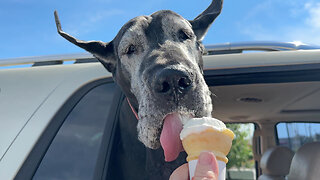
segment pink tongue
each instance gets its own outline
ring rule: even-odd
[[[162,147],[164,151],[165,161],[170,162],[170,161],[174,161],[178,156],[181,151],[183,151],[183,147],[180,138],[180,133],[182,129],[182,123],[179,114],[175,113],[166,116],[164,120],[164,123],[160,138],[160,142]]]

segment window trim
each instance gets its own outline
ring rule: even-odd
[[[101,145],[99,150],[98,159],[96,163],[94,175],[94,180],[97,180],[106,179],[108,171],[109,163],[112,152],[114,142],[115,138],[115,135],[117,128],[121,106],[125,97],[118,85],[116,89],[115,97],[117,97],[117,102],[116,106],[112,106],[110,110],[111,113],[109,114],[108,119],[114,119],[114,121],[108,123],[107,122],[105,126]]]
[[[113,78],[105,78],[99,79],[85,84],[79,89],[70,96],[65,103],[61,106],[48,125],[31,151],[21,167],[15,177],[15,180],[19,180],[32,179],[40,164],[42,160],[50,146],[53,140],[69,114],[81,99],[89,92],[96,87],[105,84],[114,83]],[[113,107],[115,102],[119,104],[120,98],[123,92],[115,90],[115,94],[112,103],[111,107]],[[111,114],[115,114],[115,111],[110,111],[109,117]]]

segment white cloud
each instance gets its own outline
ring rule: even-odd
[[[320,3],[306,3],[305,5],[305,9],[309,12],[309,16],[306,20],[306,22],[309,26],[313,28],[313,29],[320,30]]]
[[[264,28],[261,24],[255,23],[251,24],[248,24],[242,27],[242,30],[244,34],[251,36],[252,39],[253,37],[253,40],[273,40],[277,39],[276,35],[274,33],[270,32],[269,33],[269,29]]]
[[[293,40],[300,41],[312,44],[316,44],[320,45],[320,3],[309,2],[305,4],[304,9],[307,13],[308,14],[306,18],[305,17],[304,22],[301,27],[289,27],[293,30],[288,34],[288,38],[290,38]]]
[[[110,17],[112,17],[123,13],[123,11],[115,9],[114,10],[100,11],[97,12],[89,17],[88,18],[86,21],[86,25],[88,26],[92,24],[97,23],[106,19]]]
[[[84,34],[87,34],[100,28],[101,28],[101,24],[103,24],[111,18],[116,17],[119,15],[124,14],[124,10],[115,9],[103,10],[92,12],[92,11],[85,13],[82,15],[72,19],[76,19],[76,21],[62,23],[66,24],[65,29],[65,31],[73,35],[74,36],[80,36]]]
[[[297,3],[292,3],[288,9],[284,9],[284,13],[289,12],[289,16],[297,21],[290,22],[283,22],[283,24],[277,25],[275,24],[271,27],[263,26],[260,21],[243,21],[240,25],[243,33],[248,36],[254,40],[265,40],[288,41],[300,41],[305,43],[310,44],[320,45],[320,3],[312,1],[304,2],[304,6],[301,7],[301,1],[298,5]],[[255,12],[255,15],[260,15],[260,20],[263,21],[266,17],[261,15],[264,10],[259,5],[260,12]],[[268,8],[270,8],[270,4],[268,2]],[[278,16],[273,18],[279,18]],[[252,16],[252,14],[249,15]]]

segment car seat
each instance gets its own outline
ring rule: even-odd
[[[299,148],[299,149],[294,156],[291,164],[290,171],[288,175],[288,180],[319,180],[320,178],[320,142],[314,142],[312,143],[308,143]]]
[[[278,147],[271,148],[266,151],[263,155],[260,162],[260,165],[262,169],[263,175],[259,176],[258,180],[285,180],[285,177],[289,172],[291,161],[294,155],[293,151],[286,147],[276,146]]]

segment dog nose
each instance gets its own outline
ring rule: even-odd
[[[155,80],[155,84],[154,89],[155,87],[155,92],[161,94],[171,94],[173,93],[177,95],[182,95],[186,93],[190,88],[192,84],[192,81],[190,77],[186,72],[174,69],[164,69],[156,75]]]

